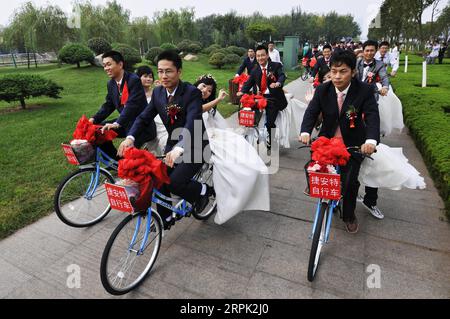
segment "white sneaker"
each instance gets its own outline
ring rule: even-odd
[[[380,220],[384,219],[385,217],[384,215],[377,206],[373,206],[371,207],[367,206],[364,202],[364,198],[362,196],[358,196],[357,199],[358,202],[361,202],[364,207],[376,218]]]

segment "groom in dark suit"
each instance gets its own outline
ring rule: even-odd
[[[129,73],[124,70],[124,59],[121,53],[115,51],[111,51],[106,53],[102,56],[104,69],[110,79],[107,85],[108,91],[105,102],[97,113],[90,119],[91,123],[104,125],[103,131],[113,129],[119,134],[118,137],[125,138],[128,134],[137,117],[143,112],[147,105],[145,92],[139,77],[133,73]],[[139,148],[146,142],[153,140],[156,136],[156,126],[153,120],[151,121],[135,144]],[[117,151],[112,142],[107,142],[99,147],[111,157],[116,158]],[[106,120],[116,109],[119,114],[119,118],[109,121]]]
[[[203,109],[202,94],[197,88],[180,80],[182,69],[182,60],[176,52],[170,51],[165,51],[158,56],[158,75],[162,85],[154,89],[151,102],[142,114],[138,117],[130,131],[129,135],[119,148],[119,154],[123,154],[125,149],[134,146],[135,140],[139,139],[157,115],[160,116],[169,134],[169,138],[165,149],[166,157],[165,161],[169,169],[171,182],[168,188],[164,188],[160,191],[168,197],[172,193],[190,202],[198,212],[202,212],[206,206],[213,191],[209,186],[192,180],[195,175],[202,167],[205,162],[204,153],[205,148],[209,144],[202,116]],[[173,223],[172,212],[162,207],[158,207],[158,211],[165,222],[166,229]]]
[[[347,147],[361,147],[361,152],[370,156],[375,151],[380,137],[380,121],[377,102],[373,93],[372,87],[356,79],[352,79],[355,74],[356,64],[356,56],[347,50],[334,55],[331,61],[331,73],[332,81],[321,85],[317,88],[315,94],[306,111],[302,122],[300,141],[306,144],[310,143],[311,135],[319,114],[323,113],[323,124],[319,135],[329,138],[337,137],[342,139]],[[356,233],[358,229],[358,222],[355,215],[356,202],[359,186],[358,178],[362,157],[354,155],[345,167],[341,168],[343,185],[348,185],[347,191],[343,196],[343,217],[348,233]],[[349,112],[355,113],[354,126],[350,125]]]
[[[266,108],[266,127],[269,134],[266,144],[269,155],[270,153],[272,142],[272,129],[276,128],[275,122],[279,112],[284,110],[288,104],[283,88],[286,77],[281,63],[272,62],[269,57],[268,48],[262,45],[259,45],[256,50],[256,58],[259,65],[251,72],[249,80],[245,83],[242,89],[237,95],[240,96],[247,94],[253,89],[260,93],[266,97],[268,104]]]

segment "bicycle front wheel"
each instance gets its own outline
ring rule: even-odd
[[[103,170],[97,175],[97,171],[95,167],[90,167],[76,171],[65,178],[56,191],[54,198],[54,208],[58,217],[66,224],[72,227],[80,228],[87,227],[97,224],[107,216],[111,210],[104,185],[107,182],[114,184],[115,180],[109,173]]]
[[[320,258],[321,250],[325,242],[325,237],[327,217],[328,205],[327,203],[322,203],[320,211],[318,216],[316,228],[314,232],[308,267],[308,281],[312,282],[315,278],[317,271],[319,263]]]
[[[147,275],[151,270],[157,258],[162,240],[162,226],[160,217],[155,211],[151,215],[143,213],[127,216],[118,226],[114,231],[107,243],[102,256],[100,272],[101,277],[101,281],[105,289],[112,295],[123,295],[138,287],[143,282]]]

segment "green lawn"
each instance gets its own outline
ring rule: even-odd
[[[1,169],[0,182],[0,238],[4,238],[19,229],[37,220],[53,211],[53,195],[58,183],[74,168],[67,164],[60,147],[60,143],[69,141],[78,119],[84,114],[89,116],[95,113],[105,99],[107,78],[102,69],[86,65],[79,69],[74,66],[45,65],[38,68],[0,68],[0,76],[10,73],[37,73],[53,80],[64,88],[60,99],[40,98],[27,100],[27,104],[33,108],[11,112],[10,109],[18,106],[0,101],[0,124],[2,135],[0,142],[0,165]],[[207,63],[207,58],[202,55],[198,62],[184,62],[183,79],[192,83],[202,74],[211,73],[217,80],[220,88],[228,89],[228,80],[234,76],[237,66],[220,70],[212,69]],[[237,111],[239,107],[223,102],[218,108],[225,117]],[[299,77],[298,71],[288,73],[289,82]]]
[[[444,60],[444,64],[440,65],[428,65],[428,88],[421,88],[422,78],[422,64],[423,60],[420,56],[410,55],[409,58],[410,63],[408,69],[408,73],[404,74],[404,57],[401,58],[402,64],[399,74],[392,82],[397,94],[402,102],[405,121],[415,141],[416,145],[421,152],[438,189],[446,205],[447,216],[450,218],[450,100],[450,63],[449,59]]]

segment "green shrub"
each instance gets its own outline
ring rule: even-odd
[[[156,65],[156,60],[159,54],[160,54],[164,51],[162,48],[158,47],[153,47],[146,53],[145,58],[145,59],[154,65]]]
[[[133,71],[134,69],[134,65],[143,61],[139,52],[139,51],[129,45],[123,44],[118,43],[113,46],[113,49],[119,52],[123,55],[125,62],[124,68],[129,71]]]
[[[208,55],[211,55],[212,51],[221,49],[222,47],[220,45],[216,44],[213,44],[203,50],[204,53]]]
[[[0,99],[7,102],[20,101],[22,108],[25,109],[26,105],[25,100],[31,97],[47,96],[56,99],[60,98],[59,94],[63,87],[59,86],[54,82],[46,79],[38,75],[26,74],[11,74],[0,78]]]
[[[228,48],[227,46],[227,51],[228,51],[239,56],[239,57],[243,57],[247,52],[248,51],[244,48],[235,46],[229,46]]]
[[[179,52],[187,53],[189,52],[189,48],[193,43],[192,41],[188,40],[184,40],[177,44],[177,49],[178,47]]]
[[[163,50],[170,50],[177,51],[178,53],[178,48],[175,44],[171,43],[165,43],[160,46]]]
[[[190,43],[192,44],[188,47],[188,51],[187,52],[191,53],[196,54],[200,53],[202,50],[202,45],[199,43],[193,42],[195,43]]]
[[[81,44],[76,43],[72,43],[65,46],[59,51],[58,58],[61,61],[68,64],[77,64],[77,67],[80,68],[80,64],[83,60],[93,64],[94,59],[94,55],[92,51],[87,47]]]
[[[218,68],[219,69],[226,64],[225,61],[225,54],[218,52],[211,56],[208,63]]]
[[[112,48],[111,44],[105,39],[104,38],[96,37],[97,38],[93,38],[88,41],[88,47],[97,55],[99,55],[111,50]]]
[[[224,61],[226,65],[235,65],[240,63],[241,61],[241,57],[239,55],[235,54],[227,54],[225,57]]]

